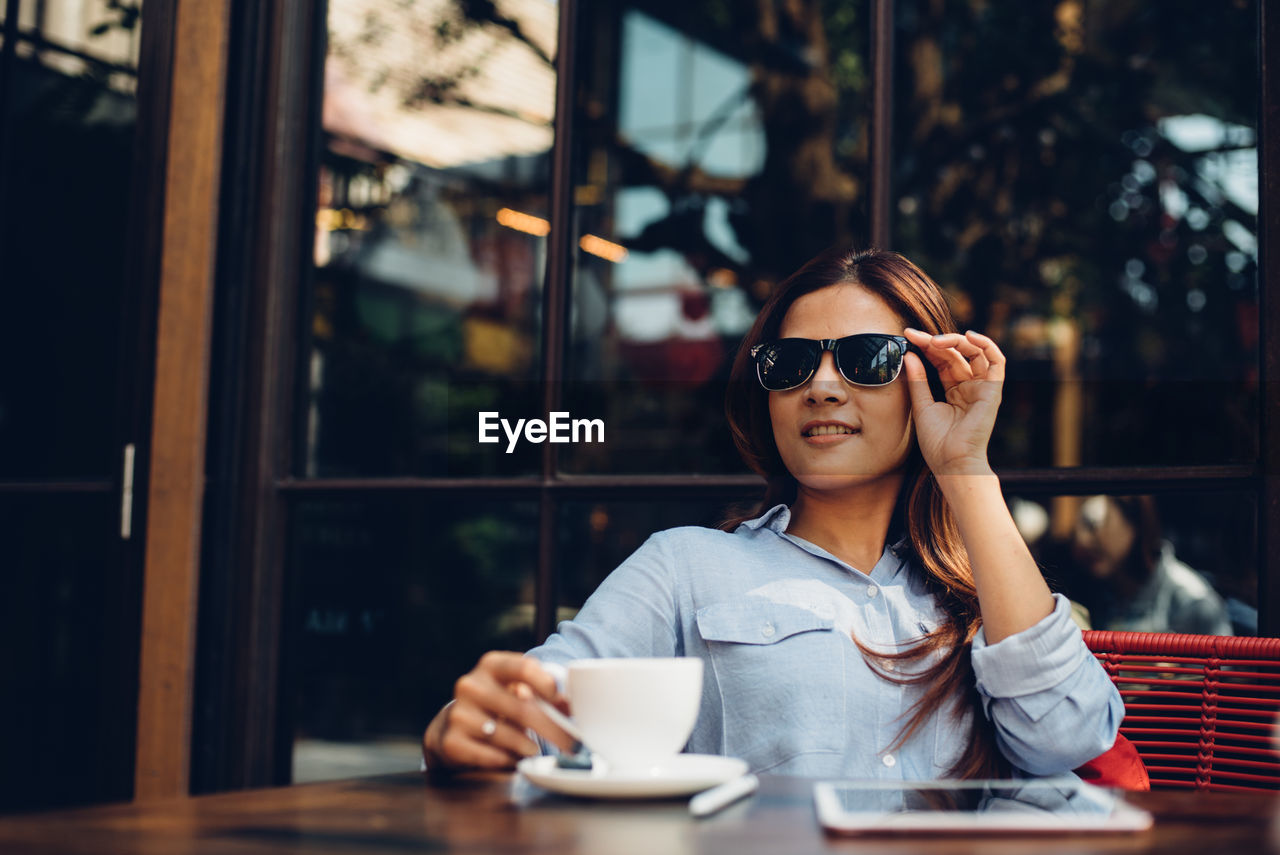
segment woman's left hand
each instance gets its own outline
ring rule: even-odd
[[[949,474],[985,474],[991,471],[987,457],[987,447],[1001,399],[1006,359],[993,340],[974,331],[933,335],[909,328],[903,333],[938,370],[945,393],[945,401],[935,401],[929,388],[924,365],[915,353],[907,353],[904,363],[918,443],[925,461],[935,476]]]

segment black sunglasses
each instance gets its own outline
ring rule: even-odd
[[[845,380],[854,385],[872,387],[885,385],[894,381],[900,373],[905,353],[912,347],[904,336],[869,333],[853,335],[838,339],[820,340],[788,338],[756,345],[749,351],[756,362],[758,380],[767,391],[782,391],[796,388],[806,383],[816,373],[824,350],[831,350],[838,370]]]

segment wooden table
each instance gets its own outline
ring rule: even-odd
[[[684,800],[624,803],[578,801],[545,794],[508,775],[469,775],[430,785],[416,773],[214,795],[135,806],[118,805],[0,819],[0,853],[159,853],[179,855],[206,853],[357,853],[464,852],[647,855],[776,853],[782,855],[838,851],[964,855],[1128,853],[1172,853],[1226,855],[1280,852],[1280,798],[1267,792],[1238,794],[1175,792],[1139,794],[1135,799],[1158,816],[1154,830],[1138,835],[1068,835],[1035,837],[839,838],[825,836],[817,824],[811,800],[811,781],[764,775],[758,795],[706,820],[691,819]]]

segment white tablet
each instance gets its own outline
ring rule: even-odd
[[[889,781],[832,781],[815,783],[814,796],[819,821],[824,828],[840,834],[877,834],[1089,832],[1132,832],[1152,827],[1152,815],[1126,802],[1121,794],[1069,777],[1023,780],[893,782]]]

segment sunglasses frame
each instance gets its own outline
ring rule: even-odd
[[[879,333],[859,333],[837,339],[826,339],[820,340],[792,337],[778,339],[754,345],[749,352],[756,364],[757,380],[766,391],[775,392],[789,391],[802,387],[811,380],[821,363],[822,353],[828,350],[832,352],[835,366],[842,379],[851,385],[866,388],[877,388],[888,385],[895,381],[901,373],[905,355],[909,351],[918,351],[904,336]],[[853,339],[860,339],[870,337],[891,340],[898,344],[902,352],[898,365],[893,377],[883,383],[870,384],[853,381],[846,375],[841,367],[838,352],[841,343]],[[819,345],[818,358],[809,374],[805,378],[794,385],[779,389],[771,389],[763,380],[758,353],[765,347],[786,341],[797,341]]]

